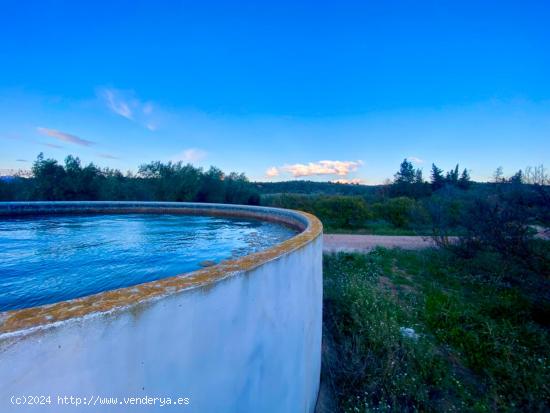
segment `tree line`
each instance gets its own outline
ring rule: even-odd
[[[404,159],[400,165],[399,170],[395,173],[393,181],[390,188],[390,196],[406,196],[416,198],[430,196],[434,193],[444,188],[449,187],[465,190],[470,189],[474,183],[467,168],[460,170],[459,164],[449,171],[445,172],[434,163],[431,166],[429,181],[424,179],[422,170],[419,168],[415,168],[410,160]],[[514,184],[541,185],[549,185],[550,179],[543,164],[535,167],[528,166],[523,170],[519,170],[508,178],[504,176],[503,167],[498,167],[493,175],[493,180],[488,184]],[[483,185],[480,183],[475,183],[477,185]]]
[[[528,167],[506,179],[500,166],[495,172],[492,184],[473,182],[467,169],[460,170],[459,165],[446,172],[432,163],[429,180],[424,179],[422,170],[414,167],[410,160],[404,159],[394,177],[393,181],[386,185],[356,185],[298,180],[283,182],[250,182],[244,174],[235,172],[227,174],[214,166],[206,170],[179,162],[152,162],[139,166],[137,173],[123,173],[117,169],[101,168],[93,164],[83,165],[78,157],[68,155],[62,164],[39,153],[33,164],[30,177],[15,177],[0,179],[0,201],[57,200],[139,200],[162,201],[187,201],[224,203],[259,204],[262,196],[269,194],[282,194],[289,193],[309,195],[344,196],[358,196],[371,203],[387,198],[399,198],[403,197],[415,199],[428,198],[437,193],[453,190],[487,193],[491,185],[514,184],[527,184],[544,185],[550,182],[544,166]]]
[[[233,173],[225,174],[214,166],[206,170],[181,162],[153,162],[141,165],[136,174],[129,172],[125,174],[116,169],[100,168],[93,163],[83,166],[79,158],[70,155],[66,157],[63,165],[54,159],[45,158],[41,152],[34,162],[32,168],[32,177],[28,178],[16,177],[0,180],[0,201],[29,201],[42,200],[47,201],[70,200],[110,200],[177,201],[248,204],[255,205],[260,204],[259,192],[243,173]]]
[[[390,196],[406,196],[416,198],[426,197],[446,186],[451,186],[465,190],[469,189],[472,183],[468,170],[464,168],[460,174],[458,164],[446,173],[434,164],[432,164],[430,178],[429,182],[424,179],[422,170],[419,168],[415,168],[410,160],[404,159],[394,177],[390,190]]]

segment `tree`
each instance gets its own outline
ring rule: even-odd
[[[415,169],[410,161],[405,158],[400,165],[400,169],[394,176],[394,180],[390,190],[391,197],[402,196],[417,198],[430,195],[431,191],[428,185],[424,183],[421,169]]]
[[[177,201],[191,201],[195,200],[201,185],[202,169],[193,167],[190,163],[185,165],[180,161],[175,163],[169,162],[166,164],[156,161],[145,165],[141,165],[139,169],[139,175],[152,184],[156,200]]]
[[[48,200],[46,201],[60,200],[64,200],[64,179],[66,174],[64,168],[53,159],[45,159],[43,153],[40,153],[33,164],[32,171],[34,179],[34,189],[33,198],[37,200]]]
[[[503,175],[504,175],[502,166],[499,166],[495,171],[493,174],[493,182],[498,183],[504,182],[502,181],[504,180]]]
[[[177,183],[174,189],[175,201],[192,201],[196,199],[200,187],[202,171],[200,168],[196,168],[189,164],[183,166],[179,163],[178,166],[176,176]]]
[[[401,184],[405,183],[406,184],[411,184],[415,182],[416,173],[414,168],[411,162],[406,159],[404,159],[400,165],[399,171],[395,174],[394,179],[394,183]]]
[[[431,181],[432,189],[435,191],[441,188],[445,185],[445,178],[443,175],[443,170],[439,168],[434,164],[432,164],[431,175]]]
[[[455,170],[450,170],[446,175],[446,182],[452,184],[452,185],[456,185],[458,184],[459,174],[459,167],[458,163],[454,169]]]
[[[225,188],[225,198],[224,202],[228,203],[245,204],[259,204],[259,195],[256,189],[251,186],[245,174],[233,172],[228,175],[224,178]]]
[[[509,178],[508,182],[515,185],[522,184],[524,179],[522,170],[517,171],[512,177]]]
[[[67,156],[63,166],[53,159],[45,159],[41,152],[33,164],[31,177],[14,177],[9,180],[4,179],[0,180],[0,201],[57,200],[100,200],[189,201],[238,203],[256,205],[260,203],[258,188],[248,180],[244,174],[232,173],[226,176],[219,168],[211,167],[208,171],[180,162],[172,162],[164,163],[157,161],[141,165],[136,175],[129,172],[124,176],[119,170],[106,168],[100,169],[92,163],[82,167],[80,159],[71,155]]]
[[[550,185],[550,179],[543,164],[540,165],[534,167],[530,166],[526,167],[524,177],[526,183],[534,185]]]
[[[468,189],[471,185],[471,179],[468,170],[465,168],[462,173],[459,179],[458,180],[458,187],[462,189]]]
[[[70,200],[98,200],[100,183],[99,182],[103,177],[99,169],[92,163],[91,163],[82,169],[80,158],[70,155],[65,158],[65,174],[63,186],[64,192],[63,199]]]
[[[205,202],[220,203],[224,201],[225,197],[224,173],[220,170],[212,165],[209,170],[202,175],[201,185],[197,196],[199,202]]]

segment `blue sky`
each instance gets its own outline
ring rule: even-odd
[[[206,167],[212,164],[228,171],[242,171],[255,180],[313,179],[318,180],[355,180],[373,184],[392,176],[402,159],[407,157],[428,173],[432,161],[447,170],[458,162],[480,180],[488,179],[500,164],[508,175],[528,165],[550,162],[550,3],[542,1],[456,2],[429,1],[379,2],[170,2],[25,2],[6,0],[0,6],[0,169],[28,169],[38,153],[61,160],[68,154],[78,155],[83,161],[128,170],[153,160],[182,160]]]

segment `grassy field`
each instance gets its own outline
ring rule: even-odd
[[[503,276],[509,269],[487,257],[475,262],[463,262],[450,258],[444,251],[428,250],[412,252],[378,249],[366,255],[354,254],[325,255],[324,272],[325,277],[323,379],[337,411],[353,412],[374,411],[550,411],[550,361],[548,301],[537,296],[538,287],[527,291],[514,286]]]

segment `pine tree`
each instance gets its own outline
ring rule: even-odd
[[[468,189],[471,185],[471,179],[469,174],[466,168],[465,168],[462,173],[458,181],[458,186],[462,189]]]
[[[415,183],[421,184],[422,182],[423,184],[423,177],[422,170],[420,169],[416,169],[415,174]]]
[[[442,188],[445,184],[445,179],[443,175],[443,171],[434,164],[432,164],[431,177],[431,182],[432,188],[434,191],[439,189]]]
[[[446,177],[446,181],[451,184],[456,185],[458,181],[459,170],[459,166],[458,163],[454,169],[447,172]]]
[[[517,171],[511,178],[510,176],[509,182],[515,184],[522,184],[524,180],[522,170]]]
[[[394,183],[401,184],[405,183],[411,184],[415,182],[415,170],[411,162],[406,159],[404,159],[400,166],[400,170],[395,174],[394,179]]]

